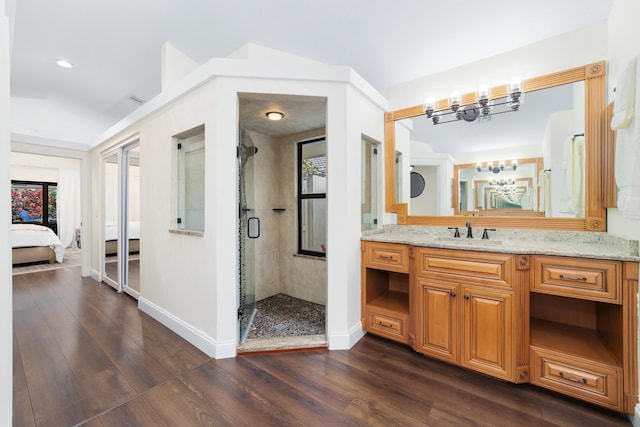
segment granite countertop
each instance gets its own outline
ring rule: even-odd
[[[488,232],[489,240],[481,240],[483,228],[475,229],[473,238],[466,238],[466,228],[460,227],[461,238],[453,238],[454,232],[446,227],[416,226],[388,225],[380,230],[364,232],[360,240],[407,244],[415,246],[520,254],[529,254],[552,255],[618,260],[625,261],[640,261],[639,244],[638,240],[628,240],[600,232],[583,232],[573,231],[500,229]]]

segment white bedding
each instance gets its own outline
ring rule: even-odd
[[[48,246],[54,249],[56,261],[58,262],[62,262],[64,257],[64,248],[61,242],[55,233],[50,229],[46,227],[34,224],[12,224],[12,248],[43,246]]]
[[[129,239],[140,239],[140,221],[130,221],[129,224],[128,235],[129,233]],[[116,224],[109,224],[105,226],[105,241],[117,240],[118,232]]]

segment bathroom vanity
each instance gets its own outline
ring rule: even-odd
[[[445,227],[387,226],[383,232],[362,236],[362,324],[365,331],[411,346],[416,352],[512,383],[530,383],[620,412],[633,413],[638,400],[637,327],[638,242],[619,239],[602,233],[518,230],[498,230],[488,239],[456,237]]]

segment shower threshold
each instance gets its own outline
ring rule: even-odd
[[[255,310],[248,327],[248,332],[237,348],[238,353],[251,352],[278,351],[318,348],[326,348],[328,344],[325,331],[325,306],[280,293],[255,302]]]
[[[248,339],[237,347],[237,354],[261,352],[271,352],[286,351],[306,349],[310,349],[327,348],[328,346],[326,335],[312,335],[298,336],[282,337],[266,338]]]

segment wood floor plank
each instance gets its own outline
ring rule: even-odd
[[[161,364],[155,354],[146,351],[125,335],[119,325],[104,316],[103,312],[95,309],[92,304],[88,304],[81,314],[76,313],[83,328],[114,366],[119,370],[136,392],[140,393],[175,376],[177,372],[173,372]]]
[[[13,426],[35,426],[35,420],[28,388],[26,376],[22,362],[21,353],[18,344],[16,335],[14,331],[13,336]]]
[[[393,418],[400,419],[411,419],[414,423],[427,417],[430,409],[430,403],[419,396],[407,394],[401,384],[385,383],[374,378],[364,371],[341,362],[338,355],[344,351],[320,351],[316,361],[314,356],[302,358],[294,353],[290,355],[289,360],[281,360],[278,355],[266,355],[261,358],[270,357],[271,364],[282,365],[289,373],[289,386],[296,389],[304,377],[309,384],[317,384],[321,389],[318,394],[311,390],[305,390],[304,395],[309,394],[317,397],[321,402],[342,412],[345,416],[349,415],[361,418],[357,410],[361,408],[371,408],[371,413],[383,423]],[[339,397],[339,402],[347,405],[342,407],[335,407],[336,397]],[[260,359],[254,360],[254,356],[246,355],[247,360],[257,363]],[[397,412],[396,407],[404,408],[402,413]],[[261,365],[261,369],[269,369]]]
[[[163,384],[161,387],[153,389],[144,394],[144,398],[163,421],[167,425],[203,426],[207,425],[214,426],[230,426],[234,424],[225,418],[224,413],[217,411],[215,407],[211,405],[206,398],[193,392],[181,381],[175,379]]]
[[[164,427],[172,427],[177,424],[166,424],[158,412],[147,402],[145,398],[141,397],[124,404],[98,417],[97,420],[101,423],[97,425],[95,419],[90,423],[84,424],[84,427],[108,427],[112,426],[127,427],[145,426]],[[182,426],[185,420],[183,420]]]
[[[204,354],[173,333],[167,334],[166,328],[160,326],[161,334],[169,335],[164,340],[171,345],[156,345],[153,334],[132,334],[132,328],[137,331],[156,330],[160,324],[139,311],[128,295],[118,293],[103,285],[96,286],[96,281],[83,277],[79,286],[69,286],[69,282],[55,288],[55,294],[65,300],[70,310],[88,333],[100,343],[101,348],[134,387],[140,392],[208,360]],[[59,270],[57,275],[62,275],[66,270]],[[142,344],[136,348],[136,342]]]
[[[342,389],[334,390],[328,390],[324,383],[322,375],[313,373],[310,369],[296,369],[296,363],[299,358],[295,355],[285,354],[269,355],[251,355],[241,356],[243,359],[277,378],[285,383],[300,395],[306,395],[311,396],[315,399],[321,401],[327,406],[339,413],[343,413],[352,402],[352,395]],[[322,359],[317,358],[308,361],[312,363]],[[274,364],[273,357],[277,358]]]
[[[181,338],[138,309],[135,300],[89,278],[79,278],[79,268],[22,275],[14,281],[14,425],[62,426],[85,425],[90,427],[125,426],[279,426],[294,425],[323,426],[332,425],[365,426],[425,425],[434,426],[630,426],[629,420],[624,416],[526,384],[517,385],[502,382],[417,354],[406,346],[366,335],[351,350],[337,351],[319,350],[272,354],[243,355],[234,359],[212,360]]]
[[[333,410],[321,400],[317,399],[310,395],[297,393],[297,391],[269,373],[256,367],[245,357],[232,361],[210,362],[206,365],[211,365],[226,372],[235,379],[245,390],[250,390],[252,398],[256,399],[263,404],[262,411],[268,411],[272,417],[278,417],[279,423],[288,421],[302,423],[306,420],[313,419],[323,419],[327,425],[333,425],[343,420],[339,413]]]

